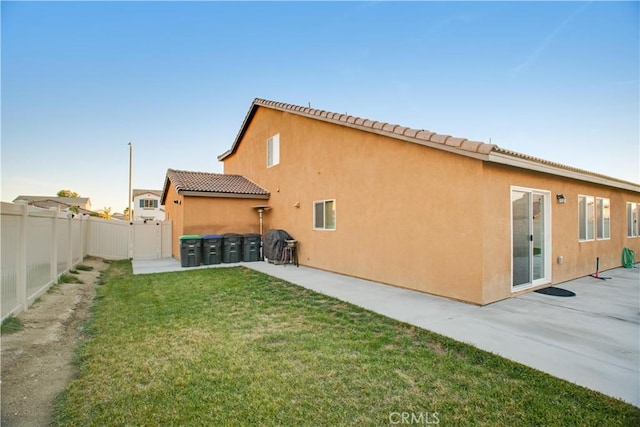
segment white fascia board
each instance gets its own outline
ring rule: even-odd
[[[593,175],[576,170],[571,170],[562,168],[552,165],[512,156],[507,154],[497,153],[490,153],[488,157],[487,161],[495,163],[507,165],[523,169],[535,171],[582,181],[608,186],[640,193],[640,184],[635,184],[617,180],[603,176]]]

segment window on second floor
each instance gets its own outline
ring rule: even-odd
[[[267,167],[271,167],[279,164],[279,134],[276,134],[267,140]]]
[[[140,207],[145,209],[149,209],[158,208],[158,200],[156,199],[140,199]]]

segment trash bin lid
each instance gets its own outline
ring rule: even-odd
[[[186,240],[199,239],[203,238],[199,235],[182,235],[181,237],[180,235],[180,240]]]
[[[208,239],[221,238],[224,236],[217,234],[204,234],[206,235],[202,235],[202,239]]]

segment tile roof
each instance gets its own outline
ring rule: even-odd
[[[91,214],[94,212],[89,210],[82,208],[77,205],[66,203],[51,199],[39,199],[28,202],[29,205],[40,208],[47,209],[53,207],[59,210],[68,210],[73,207],[77,208],[78,214]]]
[[[220,162],[234,153],[258,107],[264,107],[300,115],[307,117],[382,135],[452,152],[490,162],[511,165],[517,167],[616,187],[640,192],[640,184],[630,182],[538,158],[504,149],[493,144],[440,134],[422,129],[414,129],[398,125],[375,121],[345,114],[337,113],[284,103],[255,98],[230,149],[217,157]]]
[[[39,201],[46,200],[50,200],[71,205],[86,205],[89,201],[89,197],[77,197],[73,198],[69,197],[43,196],[21,195],[16,198],[12,201],[23,200],[29,202]]]
[[[165,200],[169,182],[171,183],[179,194],[207,196],[212,197],[218,196],[257,198],[269,198],[270,193],[266,190],[241,175],[222,174],[168,169],[166,175],[165,186],[163,190],[162,203]]]
[[[132,192],[132,198],[142,194],[150,193],[160,197],[162,196],[162,190],[144,189],[133,189]]]
[[[491,152],[496,146],[492,144],[445,135],[422,129],[414,129],[390,123],[375,121],[341,113],[334,113],[322,110],[256,98],[253,103],[232,146],[232,148],[218,157],[220,161],[234,153],[255,110],[259,106],[285,111],[345,126],[422,144],[451,151],[456,151],[470,155],[485,155]]]

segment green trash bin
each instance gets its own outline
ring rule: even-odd
[[[242,258],[241,254],[242,246],[242,235],[233,233],[228,233],[223,235],[222,263],[235,263],[240,262]]]
[[[184,235],[180,237],[180,247],[181,267],[190,267],[199,266],[201,262],[201,246],[202,240],[200,235]]]
[[[260,260],[260,252],[261,234],[244,234],[243,237],[243,262],[254,262]]]
[[[222,244],[223,236],[216,234],[207,234],[202,236],[202,255],[203,265],[207,265],[220,264],[222,261]]]

